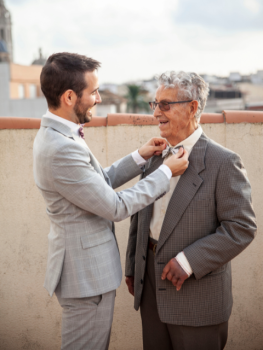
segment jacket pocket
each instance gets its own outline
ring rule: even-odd
[[[209,273],[208,276],[214,275],[224,272],[226,270],[227,264],[226,264],[224,265],[223,265],[217,269]]]
[[[114,236],[112,232],[107,229],[102,231],[88,234],[80,236],[81,244],[82,244],[82,248],[85,249],[100,245],[114,239]]]

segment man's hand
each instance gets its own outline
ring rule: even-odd
[[[154,155],[160,155],[164,149],[165,149],[168,144],[168,143],[165,139],[161,138],[152,138],[144,145],[139,149],[139,153],[143,159],[147,160],[153,156]]]
[[[167,165],[170,169],[173,177],[178,176],[183,174],[188,167],[189,163],[188,159],[189,155],[187,151],[182,148],[180,148],[177,154],[173,155],[167,159],[165,160],[163,164]]]
[[[134,276],[129,276],[127,277],[126,277],[125,281],[128,287],[129,293],[134,296]]]
[[[188,277],[188,275],[181,267],[175,258],[173,258],[167,263],[168,264],[164,267],[163,272],[161,277],[163,281],[164,280],[167,278],[168,280],[172,282],[172,284],[176,287],[177,291],[179,291],[184,282]]]

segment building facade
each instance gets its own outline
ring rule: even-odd
[[[0,0],[0,62],[13,62],[13,52],[12,31],[12,25],[11,16],[10,12],[6,9],[4,2],[4,0]]]

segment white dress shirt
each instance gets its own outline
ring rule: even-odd
[[[154,202],[153,213],[150,224],[150,237],[158,241],[162,227],[168,205],[174,191],[181,176],[176,177],[172,177],[170,181],[170,191],[168,192],[161,198],[158,201]],[[197,129],[186,139],[182,141],[173,147],[177,147],[183,145],[185,150],[190,154],[194,146],[199,139],[203,131],[200,124]],[[189,276],[193,273],[190,265],[184,253],[180,252],[176,257],[176,259],[180,265],[185,271]]]
[[[43,115],[43,116],[57,121],[66,125],[72,130],[75,135],[80,136],[79,131],[79,124],[77,124],[75,123],[60,117],[52,113],[48,110],[47,111],[45,115]]]

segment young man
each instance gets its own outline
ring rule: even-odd
[[[51,225],[48,237],[49,247],[45,286],[51,296],[55,292],[59,302],[63,309],[62,320],[62,349],[72,350],[85,349],[108,349],[116,289],[120,285],[122,274],[119,253],[114,232],[113,222],[122,220],[142,209],[153,202],[169,189],[171,176],[182,174],[188,166],[188,153],[182,150],[148,177],[130,189],[117,193],[112,189],[122,185],[142,172],[141,168],[155,152],[161,152],[166,146],[163,140],[159,138],[153,139],[132,154],[125,157],[106,169],[102,168],[83,139],[84,135],[82,125],[92,119],[91,110],[94,105],[101,102],[98,81],[97,70],[100,65],[96,60],[75,54],[60,53],[50,56],[41,73],[41,88],[47,100],[49,110],[42,119],[41,126],[34,143],[34,175],[35,181],[45,200]]]

